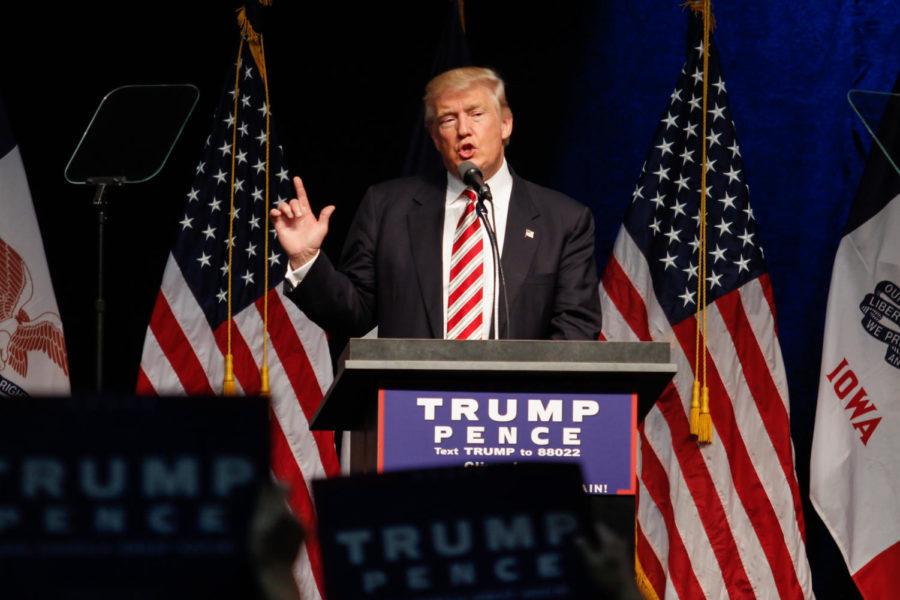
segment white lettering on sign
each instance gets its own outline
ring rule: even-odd
[[[443,405],[443,398],[419,397],[417,400],[417,405],[423,407],[425,410],[424,420],[431,421],[435,420],[435,413],[437,408]]]
[[[573,422],[582,422],[585,417],[593,416],[598,414],[600,407],[598,402],[591,400],[572,400],[572,418]]]
[[[497,423],[507,423],[515,420],[519,416],[521,407],[527,421],[537,423],[563,422],[568,411],[568,420],[577,423],[583,422],[586,418],[599,415],[600,405],[596,400],[584,399],[575,399],[570,402],[565,402],[561,399],[529,399],[507,398],[502,401],[498,398],[487,398],[486,420]],[[441,411],[449,410],[449,421],[480,421],[484,417],[483,410],[484,403],[475,398],[451,397],[447,404],[442,397],[418,396],[415,404],[422,409],[423,419],[428,422],[437,420]]]

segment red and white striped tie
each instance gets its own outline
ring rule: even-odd
[[[483,319],[483,247],[481,223],[476,213],[475,204],[476,196],[473,190],[467,188],[463,193],[468,199],[466,207],[457,224],[451,254],[447,316],[447,339],[481,339]]]

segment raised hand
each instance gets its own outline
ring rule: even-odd
[[[318,218],[312,212],[302,180],[295,176],[293,180],[297,197],[286,202],[281,202],[269,212],[280,244],[289,257],[291,269],[297,269],[313,259],[317,254],[328,231],[329,220],[336,207],[331,204],[322,209]]]

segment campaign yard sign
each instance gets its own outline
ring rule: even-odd
[[[267,401],[257,398],[105,398],[12,398],[0,403],[0,597],[57,598],[248,598],[256,595],[256,585],[248,550],[248,531],[259,488],[269,480]]]
[[[478,466],[507,462],[574,462],[581,465],[583,472],[582,490],[591,494],[635,494],[635,476],[637,412],[637,396],[633,394],[576,394],[407,390],[385,389],[379,391],[378,410],[378,472],[444,466]]]
[[[579,535],[593,543],[588,523],[587,497],[577,488],[581,477],[576,465],[532,464],[491,465],[476,469],[462,467],[363,475],[312,482],[319,520],[319,535],[326,577],[326,588],[329,599],[389,598],[395,600],[456,600],[532,598],[587,598],[584,563],[573,543]]]

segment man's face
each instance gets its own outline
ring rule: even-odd
[[[512,129],[512,115],[508,110],[502,113],[491,91],[483,85],[474,85],[462,91],[446,91],[434,100],[435,120],[431,130],[431,135],[437,149],[442,156],[444,165],[452,174],[458,174],[458,165],[466,161],[471,161],[481,169],[486,179],[492,177],[502,165],[504,154],[504,141],[510,136]]]

